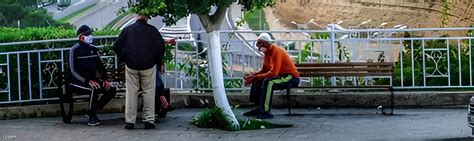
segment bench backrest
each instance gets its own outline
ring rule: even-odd
[[[393,76],[393,62],[371,62],[373,63],[367,62],[338,62],[336,63],[304,63],[296,64],[297,69],[299,72],[301,77],[330,77],[334,76],[335,77],[339,76],[343,77],[348,76]]]

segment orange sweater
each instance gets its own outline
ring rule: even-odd
[[[256,78],[259,79],[270,78],[286,74],[291,74],[293,77],[298,78],[300,77],[295,65],[294,64],[288,53],[282,48],[281,48],[274,44],[272,44],[266,51],[264,56],[264,60],[262,68],[259,72],[256,73]]]

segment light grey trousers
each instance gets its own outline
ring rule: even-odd
[[[126,67],[126,94],[125,113],[125,117],[126,123],[135,123],[137,114],[137,103],[138,99],[139,89],[141,87],[143,91],[142,93],[143,99],[143,122],[147,122],[154,123],[155,117],[155,93],[156,87],[155,89],[156,79],[156,65],[155,67],[145,70],[136,70]]]

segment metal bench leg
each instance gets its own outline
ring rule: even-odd
[[[288,86],[287,91],[287,96],[286,94],[287,98],[287,101],[288,115],[292,115],[291,112],[291,105],[290,96],[291,86]]]
[[[64,123],[69,124],[71,123],[73,111],[74,101],[72,94],[67,90],[66,89],[64,93],[63,88],[67,86],[59,86],[58,89],[59,102],[60,102],[61,115]],[[64,88],[65,89],[67,88]]]
[[[390,88],[391,94],[391,108],[390,115],[393,115],[394,105],[394,89],[392,88]]]
[[[394,105],[394,92],[393,88],[389,88],[390,92],[390,112],[388,113],[382,111],[382,114],[387,115],[393,115]]]

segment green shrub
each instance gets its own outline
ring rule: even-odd
[[[214,128],[227,130],[231,131],[232,127],[230,121],[227,116],[222,109],[219,108],[215,106],[211,106],[213,107],[207,108],[196,117],[193,119],[192,124],[201,128]],[[288,124],[277,124],[258,119],[249,119],[241,120],[243,119],[238,119],[239,124],[240,126],[240,130],[254,130],[261,129],[282,128],[288,128],[293,126],[294,125]]]

